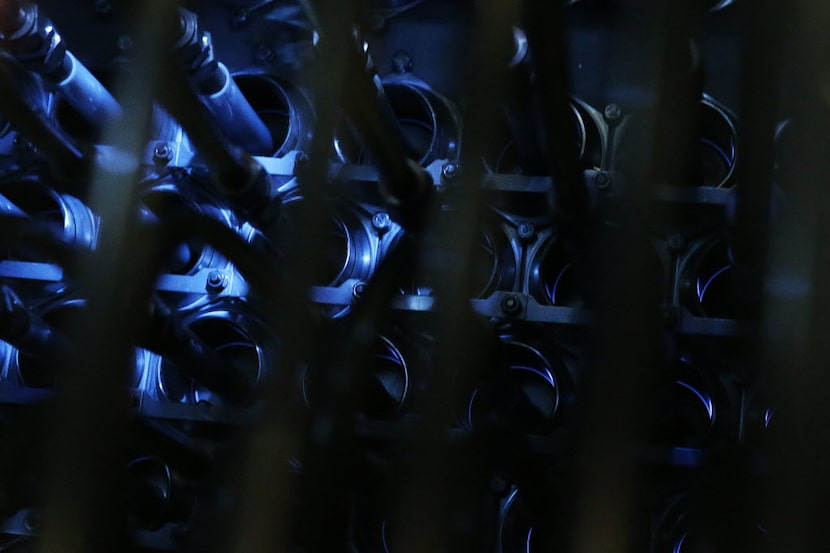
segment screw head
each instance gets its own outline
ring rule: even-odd
[[[605,106],[604,111],[604,116],[609,122],[613,122],[618,120],[622,115],[622,110],[616,103],[612,103]]]
[[[228,282],[227,277],[220,271],[211,271],[208,275],[206,282],[206,289],[210,292],[218,292],[222,290],[227,286]]]
[[[413,67],[413,61],[411,55],[404,50],[398,50],[393,54],[392,63],[394,70],[398,73],[407,73],[412,71]]]
[[[372,220],[372,225],[375,230],[381,233],[386,231],[390,229],[391,223],[391,218],[388,213],[384,212],[378,212],[373,215]]]
[[[163,142],[160,142],[155,145],[153,149],[153,161],[158,164],[165,164],[169,163],[172,159],[172,150],[168,144]]]
[[[355,299],[359,299],[363,294],[365,291],[365,283],[361,282],[359,282],[354,285],[353,290],[353,296]]]
[[[518,296],[512,294],[504,297],[501,303],[501,307],[505,314],[511,315],[515,315],[521,311],[522,305],[521,301]]]
[[[605,191],[609,189],[611,185],[611,180],[608,174],[603,172],[599,172],[595,174],[594,180],[595,186],[598,190]]]
[[[458,176],[459,171],[459,167],[457,163],[453,162],[446,162],[442,167],[442,177],[447,180],[452,180]]]
[[[536,236],[536,231],[534,225],[527,223],[523,223],[518,226],[517,232],[519,237],[523,240],[531,240]]]

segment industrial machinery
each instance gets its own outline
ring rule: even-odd
[[[408,551],[701,553],[820,548],[827,459],[825,319],[828,314],[825,198],[830,77],[827,10],[821,3],[731,0],[521,0],[201,0],[183,3],[134,0],[0,0],[0,551],[261,551],[391,553]]]

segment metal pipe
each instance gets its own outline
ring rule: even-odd
[[[271,209],[278,207],[278,202],[271,197],[270,182],[262,166],[241,148],[230,143],[206,108],[199,100],[197,92],[174,63],[165,60],[162,69],[167,85],[161,92],[161,100],[169,112],[183,127],[210,171],[210,177],[220,193],[248,217],[257,217],[264,221],[272,220],[274,213]]]
[[[218,62],[217,71],[222,74],[223,86],[216,91],[209,94],[200,94],[200,99],[223,130],[234,143],[239,145],[254,155],[271,155],[274,150],[273,139],[268,129],[245,98],[224,64]]]
[[[179,23],[180,37],[174,47],[185,66],[189,79],[197,92],[199,100],[207,109],[219,127],[233,143],[243,148],[253,155],[272,155],[274,148],[273,139],[267,127],[241,92],[225,65],[215,59],[210,34],[199,27],[196,14],[187,10],[179,9]]]
[[[66,52],[67,62],[70,68],[65,78],[55,84],[58,93],[89,122],[100,127],[108,120],[120,117],[122,113],[121,108],[109,92],[71,52]]]
[[[5,52],[26,68],[44,77],[64,99],[80,113],[89,122],[100,127],[109,119],[120,117],[122,113],[121,108],[109,92],[67,48],[62,38],[50,20],[41,14],[38,5],[31,3],[23,3],[18,0],[7,0],[3,6],[5,18],[0,19],[0,44]]]

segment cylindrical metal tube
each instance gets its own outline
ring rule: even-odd
[[[270,155],[274,153],[274,141],[267,127],[242,93],[224,64],[215,59],[210,34],[201,29],[195,14],[182,8],[179,12],[179,23],[180,37],[174,47],[187,72],[190,83],[198,93],[198,99],[212,115],[217,125],[234,144],[255,155]]]
[[[266,126],[243,95],[233,78],[229,73],[225,65],[220,62],[217,67],[224,79],[224,84],[218,91],[208,95],[200,94],[200,99],[225,133],[235,144],[255,155],[269,155],[273,153],[273,141],[271,135]]]
[[[59,33],[49,19],[43,16],[36,4],[22,5],[18,2],[9,2],[4,8],[9,17],[0,23],[0,31],[4,49],[17,61],[27,69],[44,77],[66,101],[78,111],[82,117],[94,125],[101,126],[107,119],[121,115],[121,108],[109,92],[72,53],[68,51]]]
[[[110,93],[70,51],[65,54],[69,60],[70,70],[68,76],[56,83],[57,90],[62,97],[88,121],[95,125],[102,125],[106,120],[120,116],[122,111],[120,106]]]
[[[254,161],[249,154],[238,145],[229,141],[227,134],[219,124],[219,118],[209,116],[205,111],[213,111],[203,100],[218,93],[214,108],[239,132],[240,128],[233,124],[235,117],[233,113],[248,113],[248,126],[250,126],[252,109],[235,84],[230,90],[230,75],[223,84],[216,76],[227,75],[227,69],[220,70],[221,65],[214,60],[209,35],[199,32],[194,13],[180,9],[179,18],[180,40],[173,46],[181,63],[165,64],[164,71],[168,84],[162,92],[162,104],[181,125],[207,165],[220,192],[229,197],[234,204],[248,215],[255,215],[267,220],[273,216],[269,182],[261,165]],[[272,141],[266,126],[259,121],[267,136],[269,154]],[[248,108],[238,107],[243,103]],[[254,113],[253,120],[259,119]]]

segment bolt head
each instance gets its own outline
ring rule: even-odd
[[[618,120],[622,115],[622,110],[617,104],[613,103],[605,106],[604,111],[604,116],[609,122],[613,122]]]
[[[597,189],[604,191],[609,189],[611,185],[611,180],[608,174],[601,172],[597,172],[594,178],[594,182]]]
[[[373,215],[372,220],[372,224],[374,229],[380,232],[385,232],[390,228],[391,224],[391,218],[388,213],[384,212],[378,212]]]
[[[167,143],[158,143],[154,146],[153,153],[153,162],[160,164],[165,164],[169,163],[172,159],[172,150]]]
[[[522,305],[521,301],[518,296],[512,294],[507,296],[502,300],[501,305],[502,309],[506,314],[510,315],[514,315],[520,312]]]
[[[227,278],[222,272],[218,271],[211,271],[208,275],[206,282],[206,289],[210,292],[218,292],[222,290],[226,287],[228,283]]]
[[[413,67],[413,61],[411,55],[407,52],[403,50],[398,50],[393,54],[392,63],[394,70],[398,73],[407,73],[412,71]]]
[[[365,283],[361,282],[358,283],[353,286],[353,296],[356,300],[357,299],[361,297],[365,291]]]
[[[442,175],[444,179],[451,180],[458,176],[459,171],[459,167],[457,163],[453,162],[448,162],[443,165],[442,170]]]
[[[536,234],[535,228],[533,224],[527,223],[523,223],[519,225],[517,231],[519,237],[524,240],[530,240],[534,238]]]

